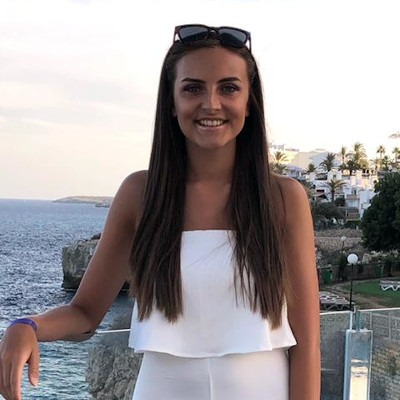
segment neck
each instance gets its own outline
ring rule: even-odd
[[[210,149],[193,148],[188,146],[187,150],[188,158],[188,182],[193,183],[203,182],[218,183],[231,183],[235,159],[235,151],[236,149],[235,142],[223,148],[208,150]]]

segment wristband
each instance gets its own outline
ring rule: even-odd
[[[24,324],[29,325],[33,328],[36,333],[37,329],[37,325],[32,319],[26,318],[20,318],[18,319],[14,319],[16,320],[11,321],[9,327],[10,327],[17,324]]]

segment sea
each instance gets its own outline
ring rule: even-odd
[[[58,306],[67,304],[75,293],[62,288],[63,275],[62,270],[62,249],[78,240],[88,239],[102,231],[109,209],[88,204],[61,203],[41,200],[20,200],[0,199],[0,334],[5,330],[11,320],[20,316],[41,313]],[[56,342],[40,344],[41,358],[41,374],[39,388],[32,388],[27,382],[25,367],[22,387],[23,399],[60,400],[85,400],[90,398],[85,377],[87,366],[87,355],[91,340],[84,342]],[[103,331],[110,329],[114,319],[131,309],[131,301],[126,294],[119,294],[98,329]]]

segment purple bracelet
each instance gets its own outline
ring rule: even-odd
[[[37,325],[32,319],[26,318],[18,318],[20,319],[16,319],[10,322],[9,327],[10,327],[17,324],[24,324],[29,325],[33,328],[36,333],[37,329]]]

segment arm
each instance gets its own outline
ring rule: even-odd
[[[298,345],[289,349],[290,369],[290,400],[315,400],[320,399],[320,335],[319,312],[319,293],[315,257],[315,243],[311,213],[307,196],[301,184],[290,178],[280,178],[286,213],[286,252],[290,282],[293,289],[293,297],[288,304],[288,318]]]
[[[135,209],[140,206],[142,185],[138,184],[138,173],[130,176],[124,180],[117,193],[110,208],[105,226],[98,244],[78,289],[75,295],[69,304],[39,315],[31,317],[37,324],[37,337],[39,341],[59,340],[71,335],[94,331],[101,321],[125,282],[129,276],[129,258],[131,245],[135,229]]]
[[[98,244],[76,294],[69,304],[54,309],[42,314],[28,317],[35,321],[37,325],[36,336],[32,327],[20,324],[15,325],[7,329],[0,344],[0,392],[6,399],[21,400],[20,387],[23,367],[25,363],[29,363],[29,379],[33,385],[37,385],[39,365],[38,341],[60,340],[71,335],[94,331],[111,305],[129,275],[129,258],[131,245],[141,204],[145,177],[145,173],[140,172],[127,177],[118,190],[108,214],[107,220]]]

